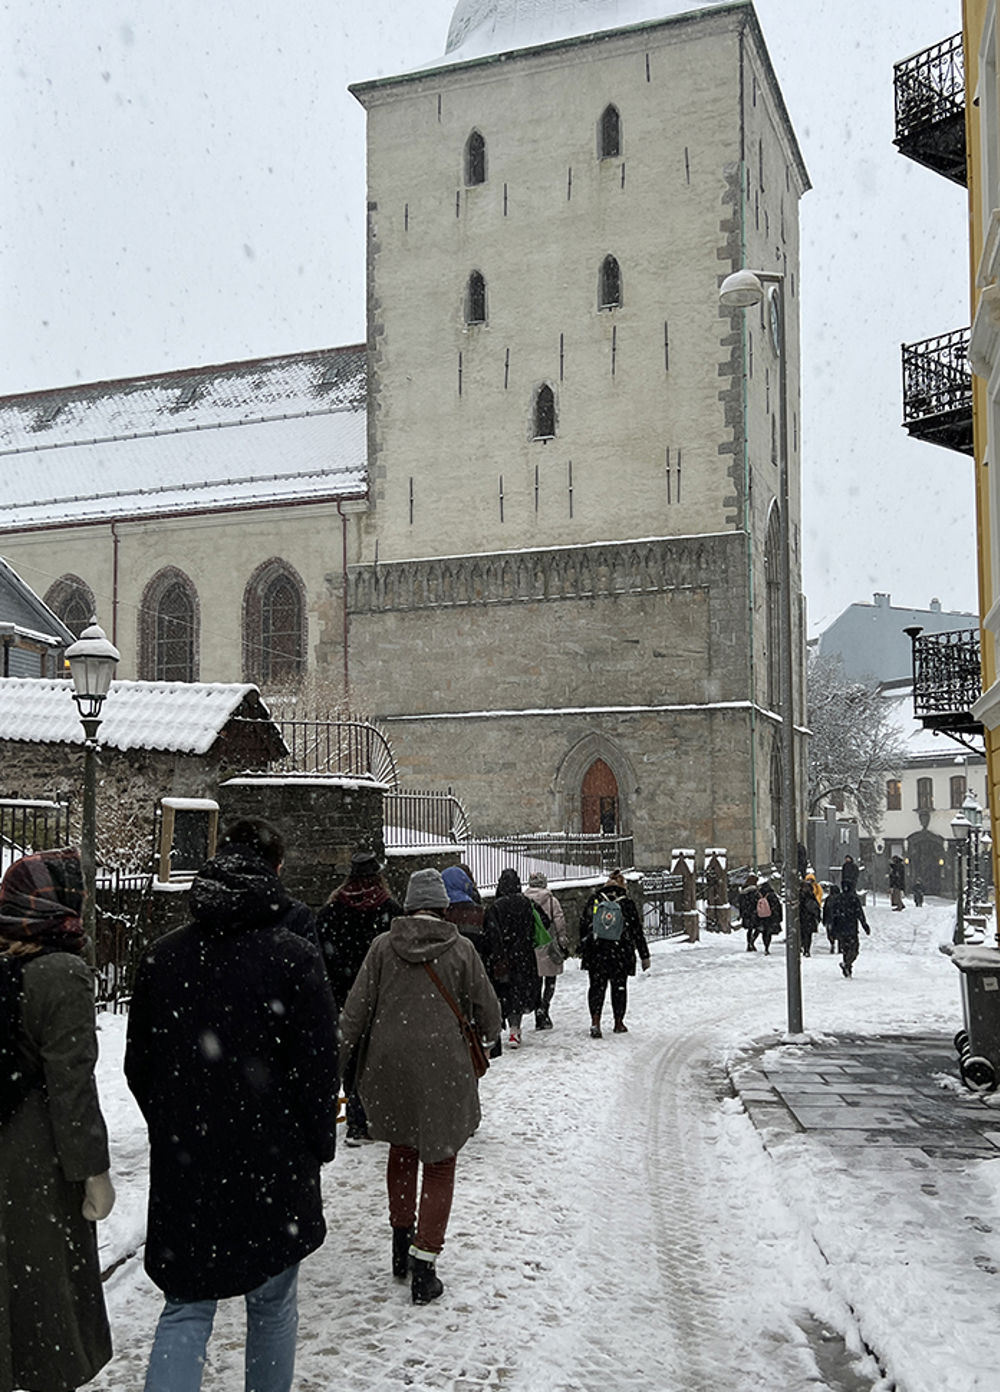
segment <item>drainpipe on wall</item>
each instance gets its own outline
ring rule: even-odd
[[[754,619],[755,598],[751,484],[748,431],[749,389],[747,370],[747,315],[741,314],[742,353],[744,521],[747,545],[749,679],[751,836],[753,864],[758,861],[757,728],[756,673]],[[740,30],[740,117],[741,127],[740,198],[740,267],[746,266],[746,217],[747,211],[746,188],[745,127],[745,30]]]
[[[111,627],[111,641],[114,646],[118,647],[118,631],[117,627],[119,592],[119,555],[120,539],[115,521],[111,521],[110,528],[113,544],[112,606]]]
[[[347,551],[347,518],[343,511],[342,502],[338,498],[337,503],[337,509],[342,525],[342,571],[343,593],[343,629],[342,633],[343,651],[343,669],[344,699],[349,709],[350,705],[349,696],[349,661],[348,638],[348,574]]]

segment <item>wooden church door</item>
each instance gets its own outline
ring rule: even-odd
[[[582,831],[586,834],[615,834],[619,829],[619,803],[618,786],[612,770],[602,759],[596,759],[587,771],[582,782],[581,795]]]

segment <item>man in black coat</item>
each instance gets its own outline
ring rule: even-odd
[[[140,963],[130,1013],[124,1072],[150,1129],[150,1183],[145,1268],[167,1297],[154,1340],[146,1386],[150,1391],[198,1384],[217,1299],[244,1294],[247,1305],[247,1386],[290,1389],[294,1367],[298,1263],[324,1241],[326,1232],[320,1192],[320,1166],[334,1156],[338,1091],[336,1013],[320,951],[282,924],[291,904],[272,866],[252,847],[229,840],[196,877],[189,895],[193,922],[155,942]]]
[[[628,1032],[624,1020],[627,1004],[627,977],[635,974],[637,955],[644,972],[650,968],[650,956],[638,909],[628,893],[624,874],[619,868],[609,873],[607,882],[587,898],[579,922],[581,965],[589,974],[588,1004],[591,1016],[591,1038],[602,1038],[601,1017],[609,983],[615,1034]],[[599,921],[604,905],[615,904],[621,914],[620,930],[618,938],[606,937]]]
[[[841,969],[845,978],[852,977],[853,965],[859,955],[859,924],[867,936],[870,932],[860,898],[853,888],[841,889],[834,900],[831,909],[831,932],[838,942],[842,956]]]

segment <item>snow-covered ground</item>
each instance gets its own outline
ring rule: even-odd
[[[918,1175],[869,1163],[852,1176],[815,1136],[792,1137],[775,1163],[728,1084],[726,1065],[751,1046],[777,1043],[786,1020],[783,943],[768,957],[745,954],[742,934],[654,945],[651,971],[631,983],[628,1035],[589,1039],[584,976],[573,963],[557,985],[551,1033],[526,1032],[524,1048],[497,1061],[482,1083],[484,1124],[459,1157],[455,1207],[439,1268],[446,1296],[430,1307],[412,1307],[406,1287],[391,1280],[381,1145],[341,1150],[324,1177],[329,1233],[325,1246],[302,1266],[297,1387],[302,1392],[376,1392],[380,1389],[529,1392],[802,1392],[811,1389],[965,1392],[996,1387],[1000,1360],[1000,1264],[983,1261],[1000,1233],[1000,1162],[966,1162],[947,1204]],[[851,981],[844,981],[821,935],[817,954],[803,963],[805,1025],[811,1034],[953,1032],[960,1022],[959,975],[937,946],[950,938],[953,908],[939,901],[894,915],[882,901]],[[127,1392],[139,1389],[161,1298],[140,1268],[146,1174],[144,1129],[120,1076],[125,1020],[103,1015],[100,1087],[112,1137],[117,1207],[100,1231],[105,1266],[120,1263],[106,1284],[117,1356],[92,1387]],[[242,1302],[221,1305],[204,1384],[206,1392],[242,1389]],[[863,1337],[887,1356],[886,1381],[863,1347]],[[977,1226],[955,1232],[955,1203]]]

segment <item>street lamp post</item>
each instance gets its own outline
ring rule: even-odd
[[[951,821],[950,826],[955,848],[956,866],[958,875],[955,928],[953,934],[953,943],[958,944],[964,943],[964,902],[963,865],[970,829],[970,824],[962,809]]]
[[[77,704],[85,735],[84,752],[84,780],[81,837],[81,864],[84,890],[83,925],[88,945],[87,950],[93,956],[96,939],[96,798],[97,732],[101,722],[101,713],[120,655],[116,647],[110,642],[94,616],[77,641],[68,647],[65,654],[74,687],[73,699]]]
[[[797,863],[798,855],[797,788],[795,769],[794,692],[794,629],[792,615],[790,493],[788,431],[787,342],[785,310],[785,274],[741,269],[724,278],[719,291],[720,304],[729,309],[745,309],[764,300],[768,285],[772,343],[779,362],[780,441],[779,478],[780,611],[780,673],[782,781],[782,830],[783,882],[786,910],[786,981],[788,1033],[801,1034],[803,1029]]]
[[[974,795],[969,791],[963,801],[962,810],[969,824],[966,889],[966,914],[977,912],[976,906],[983,898],[980,869],[981,841],[983,822],[983,810]]]

